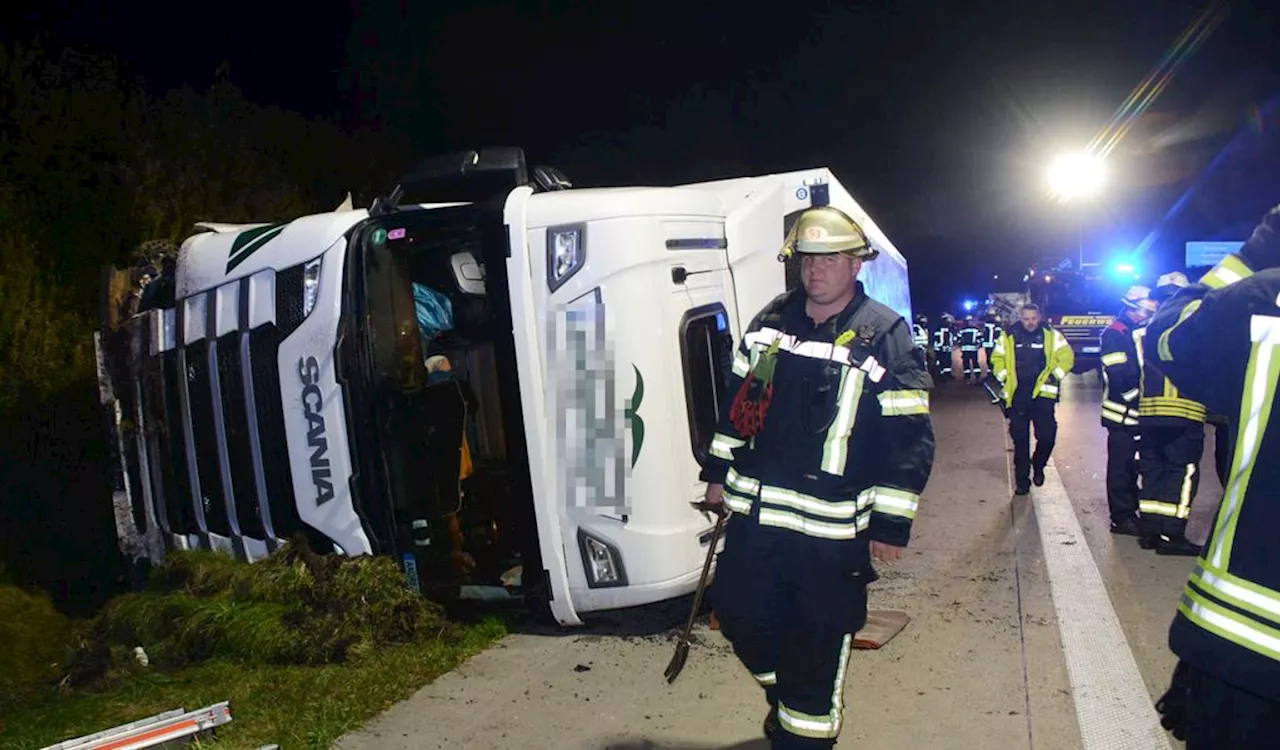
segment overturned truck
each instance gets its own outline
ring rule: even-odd
[[[761,305],[785,290],[790,273],[776,258],[783,236],[803,208],[828,201],[861,221],[882,256],[863,270],[868,291],[911,318],[906,261],[827,168],[672,187],[576,189],[554,168],[528,169],[519,149],[496,148],[441,157],[420,167],[370,206],[253,225],[200,224],[176,253],[150,258],[142,270],[109,269],[105,277],[103,327],[96,336],[102,401],[118,445],[116,515],[121,551],[137,563],[156,562],[170,549],[213,548],[252,562],[299,533],[324,554],[395,556],[411,586],[434,598],[518,598],[566,625],[580,624],[583,614],[671,599],[695,588],[713,521],[692,506],[706,488],[697,478],[717,422],[736,337]]]

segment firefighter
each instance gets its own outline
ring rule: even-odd
[[[1143,345],[1145,360],[1157,365],[1179,391],[1206,405],[1211,412],[1228,416],[1236,439],[1226,494],[1202,557],[1197,560],[1170,628],[1169,646],[1179,659],[1170,689],[1157,704],[1166,727],[1185,740],[1187,750],[1258,750],[1275,747],[1280,733],[1280,650],[1276,642],[1280,619],[1280,503],[1275,502],[1280,470],[1276,447],[1280,421],[1275,413],[1280,372],[1275,355],[1280,331],[1280,208],[1275,207],[1236,254],[1229,256],[1196,283],[1164,303],[1149,325]]]
[[[1043,321],[1042,311],[1038,305],[1029,302],[1020,309],[1021,325],[1014,325],[999,338],[993,352],[993,372],[1004,388],[1010,434],[1014,447],[1015,495],[1027,495],[1032,480],[1036,486],[1042,486],[1045,480],[1044,469],[1055,445],[1057,428],[1055,409],[1061,383],[1074,366],[1074,354],[1064,335]],[[1034,424],[1036,447],[1033,456],[1030,449],[1030,429]]]
[[[1139,467],[1141,482],[1139,545],[1146,549],[1154,549],[1158,554],[1192,556],[1200,554],[1200,547],[1186,539],[1185,530],[1192,503],[1198,491],[1200,463],[1204,450],[1204,424],[1207,416],[1205,406],[1180,394],[1178,388],[1155,367],[1140,359],[1139,427],[1141,436],[1139,447]],[[1189,284],[1185,276],[1178,271],[1161,276],[1151,296],[1158,304]],[[1135,346],[1145,347],[1143,340],[1148,333],[1144,327],[1134,331]]]
[[[964,376],[966,384],[976,383],[980,378],[980,371],[978,353],[982,343],[982,330],[971,315],[966,317],[960,331],[960,344]]]
[[[948,380],[953,378],[952,349],[954,341],[953,326],[953,317],[948,313],[943,313],[939,327],[934,333],[934,344],[936,367],[940,377]]]
[[[934,361],[934,357],[932,341],[927,317],[922,314],[916,316],[912,329],[914,343],[918,347],[925,353],[926,361],[932,368]]]
[[[832,748],[844,722],[843,683],[854,634],[866,623],[868,585],[876,576],[871,560],[896,561],[907,544],[918,501],[932,468],[935,443],[927,396],[932,384],[921,350],[913,344],[908,321],[868,296],[857,278],[863,263],[878,255],[856,223],[841,211],[824,205],[803,212],[783,245],[782,257],[799,254],[803,287],[775,298],[750,322],[738,347],[722,414],[701,479],[709,484],[701,507],[729,515],[710,597],[723,634],[761,686],[770,709],[764,726],[774,748]]]
[[[1156,303],[1149,298],[1150,288],[1143,286],[1132,286],[1122,299],[1124,309],[1100,335],[1101,371],[1104,387],[1101,414],[1102,426],[1108,430],[1106,488],[1111,521],[1110,530],[1114,534],[1140,535],[1138,516],[1138,467],[1140,371],[1133,332],[1143,326],[1155,310]]]
[[[985,358],[985,365],[989,376],[991,372],[991,356],[997,340],[1003,329],[999,316],[993,313],[988,313],[987,319],[983,322],[983,331],[982,346]]]

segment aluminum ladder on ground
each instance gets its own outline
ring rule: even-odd
[[[158,748],[169,742],[183,743],[195,736],[231,722],[232,718],[228,700],[201,709],[186,711],[180,708],[93,734],[48,746],[42,750],[133,750],[145,748]]]

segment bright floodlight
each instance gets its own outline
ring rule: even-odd
[[[1050,190],[1056,196],[1066,200],[1095,193],[1102,185],[1106,177],[1105,167],[1101,158],[1087,153],[1059,156],[1050,166],[1048,175]]]

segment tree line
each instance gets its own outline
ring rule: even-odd
[[[33,43],[0,46],[0,567],[20,582],[45,588],[69,608],[108,596],[113,586],[114,530],[111,514],[105,423],[97,402],[92,336],[99,323],[101,266],[128,265],[146,245],[182,242],[197,221],[268,222],[333,209],[350,191],[360,206],[385,187],[409,159],[407,140],[390,131],[349,133],[336,120],[312,117],[249,101],[223,70],[204,92],[185,87],[156,95],[111,57]]]

